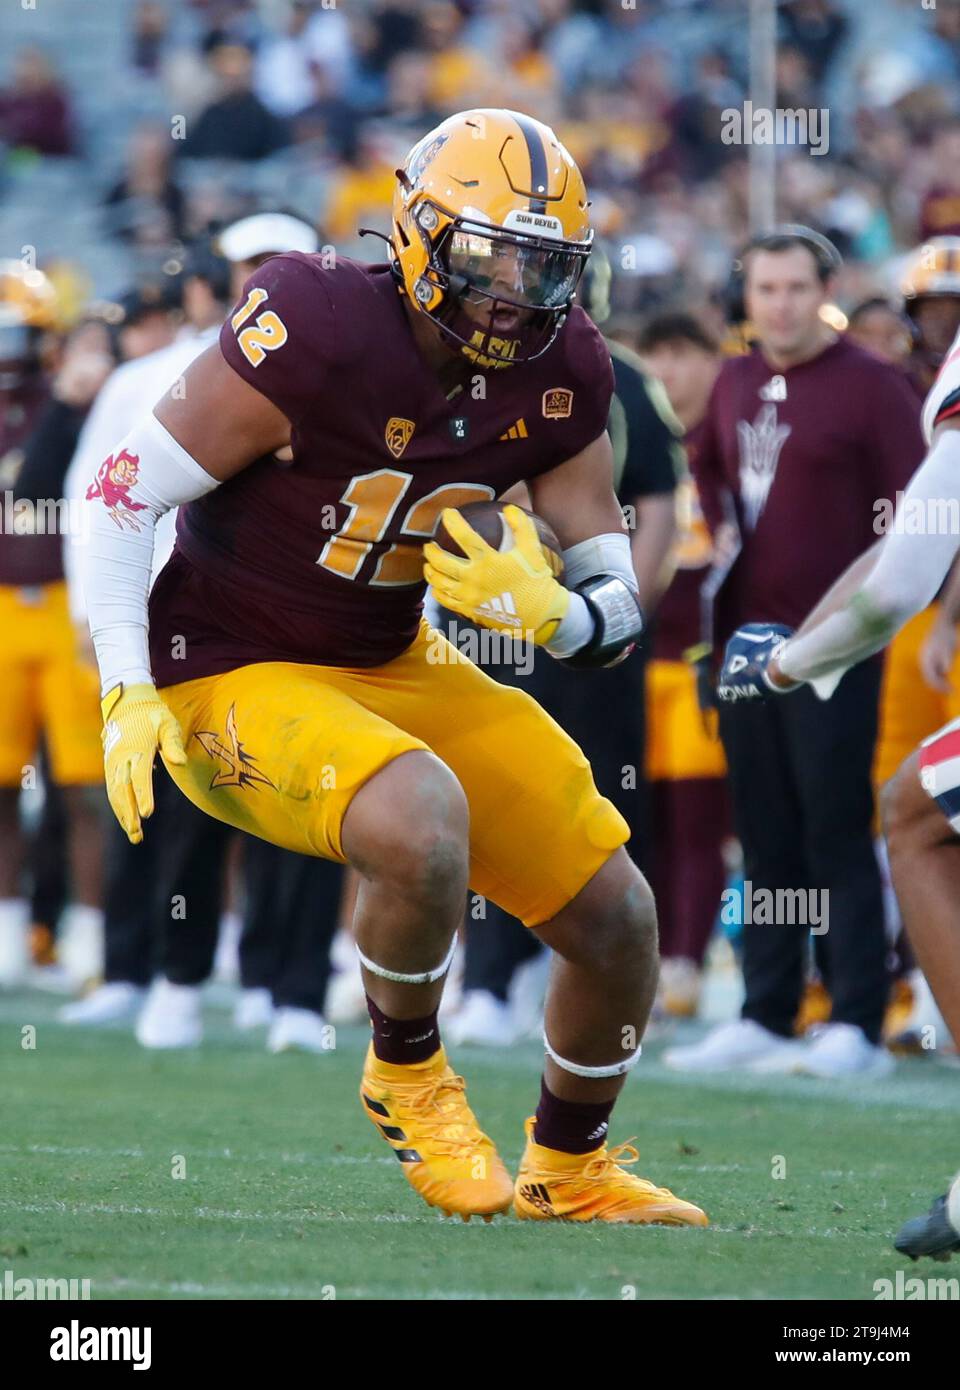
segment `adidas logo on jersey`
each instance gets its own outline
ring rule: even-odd
[[[523,418],[519,418],[509,429],[499,436],[500,441],[523,439],[528,438],[528,432]]]
[[[521,621],[516,609],[512,593],[506,592],[499,596],[485,602],[478,607],[477,612],[482,615],[502,624],[519,627]]]

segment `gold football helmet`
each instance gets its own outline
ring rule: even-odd
[[[43,331],[56,327],[58,316],[57,297],[53,285],[43,273],[19,260],[0,260],[0,390],[16,390],[27,375],[37,369]]]
[[[394,251],[403,287],[412,305],[427,316],[481,368],[501,368],[537,357],[550,346],[566,317],[592,244],[585,185],[576,163],[549,127],[519,112],[481,108],[453,115],[415,144],[398,174],[392,213]]]
[[[19,260],[0,260],[0,326],[12,325],[42,329],[53,328],[57,321],[57,296],[53,285],[45,274]]]
[[[912,254],[901,283],[906,312],[911,313],[916,301],[923,298],[945,296],[960,296],[960,237],[948,236],[937,236],[918,247]]]

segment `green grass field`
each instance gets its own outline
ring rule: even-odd
[[[447,1221],[421,1204],[360,1109],[356,1094],[365,1034],[360,1028],[339,1030],[336,1051],[321,1057],[267,1055],[259,1038],[237,1037],[222,1010],[209,1009],[207,1041],[198,1052],[169,1055],[145,1054],[128,1033],[67,1030],[54,1021],[56,1002],[37,993],[0,998],[0,1275],[91,1278],[93,1298],[321,1298],[332,1285],[337,1299],[392,1298],[620,1299],[631,1285],[637,1298],[871,1299],[875,1282],[902,1267],[889,1239],[903,1218],[924,1209],[960,1161],[960,1071],[932,1061],[906,1062],[885,1082],[837,1085],[796,1078],[691,1080],[664,1071],[651,1044],[615,1115],[613,1142],[638,1135],[642,1173],[704,1205],[714,1224],[707,1231],[559,1226],[499,1218],[493,1223]],[[501,1054],[463,1048],[452,1059],[468,1077],[472,1104],[510,1166],[520,1158],[523,1119],[537,1096],[540,1052],[533,1042]],[[24,1050],[22,1028],[36,1027],[36,1048]],[[953,1266],[930,1265],[923,1273],[953,1273]],[[181,1156],[186,1177],[171,1176]]]

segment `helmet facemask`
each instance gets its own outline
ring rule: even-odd
[[[498,369],[537,358],[551,345],[567,315],[591,247],[591,241],[577,242],[492,226],[460,216],[450,220],[433,242],[430,235],[441,222],[441,214],[431,203],[423,201],[413,219],[427,247],[428,265],[414,289],[421,308],[470,360],[483,369]],[[438,291],[443,295],[438,305],[428,307]]]

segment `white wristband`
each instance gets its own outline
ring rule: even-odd
[[[565,570],[564,583],[571,591],[580,583],[601,574],[614,574],[622,578],[636,594],[639,588],[633,566],[629,536],[617,533],[606,533],[578,543],[563,552]],[[590,642],[594,634],[594,619],[587,601],[579,593],[572,593],[568,609],[553,635],[544,645],[551,655],[559,659],[574,655]]]

